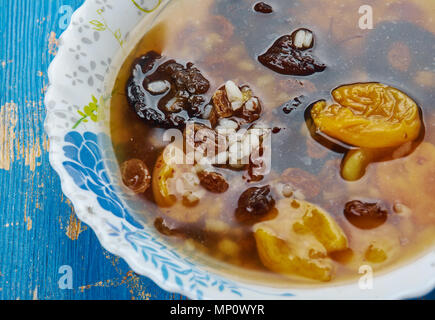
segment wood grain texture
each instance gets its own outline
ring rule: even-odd
[[[48,141],[43,129],[45,110],[43,99],[48,84],[47,69],[56,51],[56,39],[62,31],[59,26],[59,21],[64,13],[58,10],[63,5],[69,5],[75,10],[84,1],[76,0],[0,0],[0,189],[0,299],[178,299],[182,297],[162,290],[147,278],[135,275],[124,261],[110,254],[102,248],[92,230],[77,221],[70,203],[62,194],[58,177],[48,163]],[[71,266],[73,273],[73,290],[60,290],[58,283],[60,278],[59,269],[63,264]]]
[[[91,229],[77,221],[70,203],[62,194],[58,177],[49,165],[47,149],[48,141],[43,129],[45,110],[43,99],[48,84],[47,69],[56,51],[56,40],[61,32],[59,22],[63,14],[58,12],[61,6],[68,5],[75,9],[82,4],[83,0],[0,0],[0,189],[0,299],[179,299],[183,297],[163,291],[147,278],[135,275],[122,260],[110,254],[102,248]],[[60,277],[59,268],[64,265],[70,265],[73,271],[73,290],[60,290],[58,283]],[[424,298],[435,298],[434,292]]]

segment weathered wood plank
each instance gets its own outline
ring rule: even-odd
[[[125,262],[104,251],[92,231],[77,221],[69,202],[62,194],[58,177],[48,163],[48,142],[43,129],[45,110],[43,103],[44,94],[48,84],[47,68],[56,50],[56,38],[62,31],[59,26],[59,21],[64,12],[58,13],[61,5],[69,5],[74,9],[81,5],[81,0],[51,0],[31,1],[2,0],[0,15],[0,200],[0,299],[166,299],[181,298],[158,288],[151,280],[132,273]],[[59,268],[64,265],[71,266],[73,273],[73,290],[62,290],[58,284],[60,277]]]

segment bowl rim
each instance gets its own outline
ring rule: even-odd
[[[418,297],[426,294],[435,288],[435,249],[432,249],[419,258],[373,278],[384,283],[383,286],[396,285],[396,291],[390,289],[386,290],[381,290],[377,293],[367,295],[363,294],[347,297],[342,295],[351,287],[356,287],[356,284],[333,285],[320,289],[308,288],[287,288],[295,293],[295,296],[283,296],[278,294],[283,290],[258,284],[247,283],[242,278],[238,283],[255,293],[252,297],[257,300],[274,298],[317,299],[370,299],[397,299]],[[70,182],[59,158],[59,151],[56,145],[59,137],[52,128],[55,118],[51,116],[56,110],[51,110],[48,105],[60,91],[56,86],[56,77],[57,69],[61,66],[66,49],[65,40],[74,36],[74,25],[70,23],[69,27],[60,35],[58,50],[48,69],[48,78],[49,82],[44,100],[47,112],[44,127],[50,142],[49,147],[49,162],[60,178],[62,191],[71,201],[79,219],[88,225],[95,233],[103,248],[111,253],[124,259],[133,271],[149,278],[164,290],[184,295],[190,298],[196,297],[188,288],[181,288],[172,281],[164,281],[160,273],[146,268],[124,250],[122,246],[113,245],[113,241],[108,241],[106,232],[96,219],[92,218],[92,208],[88,207],[76,197],[77,186]],[[88,7],[95,0],[86,0],[72,15],[71,22],[76,19],[86,11]],[[221,296],[213,291],[204,291],[204,299],[225,299],[225,296]],[[261,289],[266,289],[278,295],[267,296],[262,297]],[[418,286],[412,286],[415,276],[418,280]],[[431,273],[433,277],[423,277],[427,272]],[[402,279],[402,285],[398,285],[397,279]],[[312,294],[315,290],[318,293]],[[335,292],[335,296],[330,294]]]

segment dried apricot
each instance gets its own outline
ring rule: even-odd
[[[201,187],[199,177],[198,179],[194,165],[178,164],[168,164],[165,160],[165,150],[157,161],[153,173],[152,188],[155,201],[164,215],[176,221],[184,223],[192,223],[197,221],[204,215],[206,205],[206,201],[201,201],[205,195],[206,191]],[[185,210],[187,206],[190,210]]]
[[[397,89],[380,83],[360,83],[339,87],[333,91],[332,95],[336,103],[329,106],[325,101],[316,102],[311,111],[311,115],[318,130],[327,135],[348,144],[363,148],[381,148],[396,147],[409,141],[413,141],[419,136],[422,125],[418,106],[409,96]]]
[[[254,226],[255,235],[259,256],[263,264],[271,270],[287,275],[296,275],[322,281],[328,281],[332,279],[334,273],[332,260],[328,257],[329,253],[345,250],[348,246],[348,239],[340,227],[326,211],[308,202],[288,199],[282,199],[276,206],[278,213],[275,219],[259,223]]]

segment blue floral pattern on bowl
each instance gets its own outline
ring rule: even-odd
[[[64,155],[68,160],[63,162],[63,166],[76,185],[81,189],[93,193],[102,208],[118,218],[122,219],[120,226],[110,224],[109,236],[123,238],[132,247],[134,251],[141,255],[145,263],[151,263],[155,269],[159,270],[164,281],[173,281],[180,290],[188,290],[194,294],[195,298],[200,299],[204,298],[204,289],[215,288],[222,294],[235,295],[240,298],[244,296],[236,283],[208,273],[198,269],[196,265],[181,256],[157,238],[144,230],[144,226],[135,220],[134,216],[130,214],[126,206],[118,196],[107,172],[100,145],[102,140],[108,140],[104,134],[97,135],[91,132],[80,133],[72,130],[65,137]],[[285,292],[284,296],[292,296]]]
[[[110,181],[105,166],[100,149],[97,135],[91,132],[86,132],[82,135],[77,132],[70,132],[64,137],[67,144],[63,149],[65,153],[65,157],[70,160],[63,162],[63,165],[77,186],[84,190],[92,192],[97,196],[97,200],[101,207],[115,215],[117,217],[122,218],[132,225],[138,228],[144,227],[135,220],[122,203]]]

